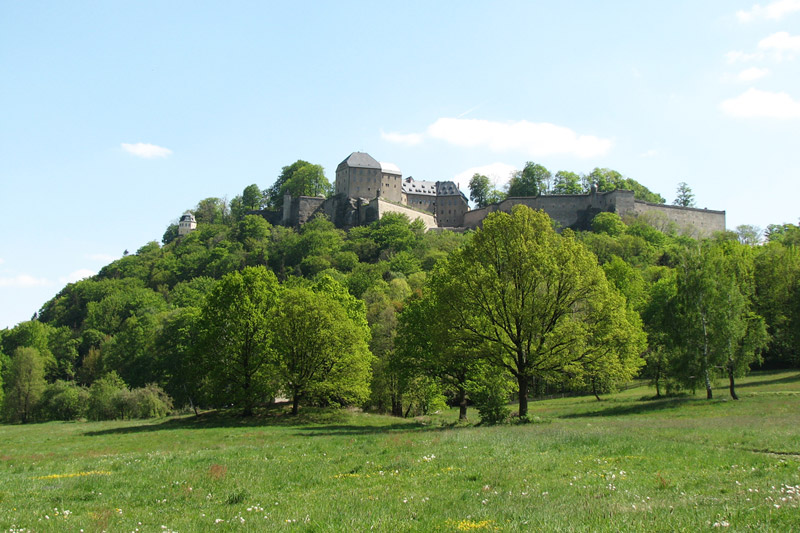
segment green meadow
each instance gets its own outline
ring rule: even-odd
[[[294,418],[283,407],[265,411],[247,419],[233,413],[213,412],[154,420],[0,425],[0,530],[7,531],[684,531],[799,531],[800,519],[800,371],[755,373],[739,383],[740,401],[731,401],[721,383],[712,402],[700,395],[652,400],[654,390],[641,384],[599,402],[593,397],[569,397],[531,402],[532,423],[492,426],[458,425],[456,411],[415,419],[400,419],[357,412],[305,409]]]

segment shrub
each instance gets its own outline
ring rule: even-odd
[[[114,370],[94,382],[89,390],[89,403],[87,415],[91,420],[107,420],[117,418],[120,408],[125,409],[125,401],[124,396],[128,389],[124,382]]]
[[[496,424],[504,421],[510,416],[510,410],[508,406],[509,397],[510,393],[513,388],[512,384],[502,375],[485,376],[481,381],[471,383],[469,389],[471,398],[479,414],[482,423],[487,424]]]
[[[39,407],[41,418],[47,420],[75,420],[86,416],[89,402],[89,392],[87,388],[77,385],[75,382],[59,380],[51,384],[47,385],[43,394]]]
[[[143,418],[156,418],[163,417],[170,413],[173,409],[173,404],[172,400],[162,388],[155,384],[149,384],[144,387],[132,390],[130,394],[131,398],[131,406],[128,412],[130,417]]]

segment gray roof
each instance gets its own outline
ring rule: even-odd
[[[340,163],[339,167],[344,165],[353,168],[361,168],[380,169],[381,167],[380,163],[370,156],[369,154],[361,152],[354,152]]]
[[[402,184],[402,191],[408,194],[415,194],[431,196],[437,196],[437,183],[429,181],[419,181],[406,179]]]

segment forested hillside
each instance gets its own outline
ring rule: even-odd
[[[725,377],[735,398],[735,379],[756,366],[797,367],[800,324],[800,229],[796,225],[771,226],[761,246],[745,228],[698,242],[658,218],[621,219],[611,212],[597,215],[591,233],[554,232],[546,216],[526,209],[493,215],[476,234],[430,231],[400,215],[389,214],[373,224],[344,232],[320,217],[297,229],[271,225],[262,217],[245,213],[271,203],[252,185],[229,203],[217,198],[204,199],[192,210],[199,224],[194,232],[180,238],[174,225],[168,228],[160,244],[154,241],[104,267],[96,276],[66,286],[43,306],[37,318],[0,332],[4,414],[7,421],[155,416],[174,408],[235,405],[246,413],[279,397],[292,401],[294,413],[304,405],[353,405],[401,416],[426,412],[444,404],[478,407],[483,420],[501,420],[508,415],[506,404],[513,393],[520,401],[520,415],[526,415],[526,397],[559,391],[601,394],[615,389],[639,373],[654,381],[659,395],[709,386],[713,380]]]

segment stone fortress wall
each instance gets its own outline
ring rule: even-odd
[[[587,230],[591,228],[591,221],[599,212],[615,212],[621,217],[628,215],[645,216],[663,219],[676,224],[681,232],[701,236],[708,236],[717,231],[725,231],[725,211],[719,211],[644,202],[635,199],[633,191],[617,190],[609,192],[599,192],[593,191],[586,194],[570,195],[546,195],[531,197],[512,197],[486,207],[469,211],[464,216],[464,227],[471,230],[480,226],[484,218],[490,213],[496,211],[510,212],[513,206],[519,204],[544,211],[562,227],[580,230]]]

